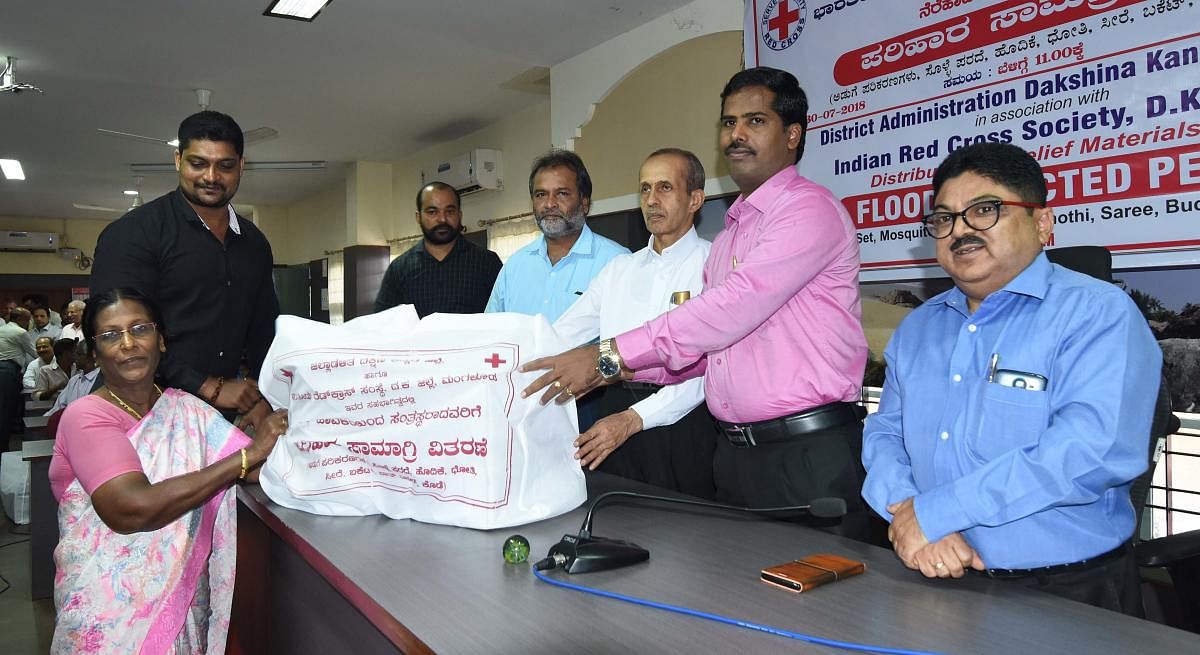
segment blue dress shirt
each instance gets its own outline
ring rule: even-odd
[[[868,472],[862,495],[877,512],[890,519],[886,506],[913,497],[918,522],[930,543],[960,531],[988,568],[1029,568],[1076,562],[1112,550],[1131,537],[1136,522],[1129,494],[1130,482],[1147,467],[1149,430],[1161,375],[1162,353],[1133,301],[1118,287],[1055,265],[1042,254],[1003,289],[988,296],[971,315],[965,295],[955,287],[916,308],[898,327],[885,352],[887,370],[879,410],[867,419],[863,441],[863,460]],[[1032,391],[987,381],[992,355],[998,355],[996,368],[1040,375],[1048,381],[1044,391]]]
[[[497,278],[486,307],[485,312],[514,312],[532,315],[542,314],[550,324],[557,320],[587,289],[591,281],[609,261],[621,254],[629,254],[629,250],[612,240],[596,234],[586,225],[567,255],[552,266],[546,250],[546,239],[542,234],[532,243],[514,253],[504,265]]]

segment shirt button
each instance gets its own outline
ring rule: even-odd
[[[226,281],[226,285],[227,287],[231,286],[231,281],[229,280]]]
[[[728,409],[729,408],[729,404],[726,402],[724,402],[723,401],[722,406],[724,409]]]
[[[956,374],[952,376],[952,380],[957,383],[957,382],[961,382],[962,378],[961,374]]]
[[[944,431],[940,433],[940,439],[944,441],[949,439],[949,435],[948,432]]]
[[[973,332],[972,333],[976,332],[977,328],[978,327],[974,324],[970,324],[967,328],[969,332]]]
[[[222,350],[221,352],[218,353],[218,357],[223,357],[224,354]]]
[[[720,358],[716,358],[716,364],[720,365],[721,363],[722,365],[722,359]]]

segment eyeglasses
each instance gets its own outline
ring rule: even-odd
[[[1041,208],[1041,204],[1012,201],[994,200],[983,200],[970,205],[960,212],[935,211],[922,218],[922,223],[936,240],[948,237],[951,233],[956,219],[961,218],[970,228],[980,231],[985,231],[995,226],[999,219],[1001,206],[1014,206],[1032,209]]]
[[[104,346],[114,346],[122,342],[125,334],[129,334],[133,339],[137,340],[153,338],[157,330],[157,326],[153,321],[132,326],[124,330],[116,330],[103,332],[95,335],[93,339],[96,344]]]

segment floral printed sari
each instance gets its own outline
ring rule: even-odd
[[[224,653],[228,628],[235,567],[235,496],[229,488],[159,530],[125,535],[114,532],[99,517],[82,485],[75,479],[63,494],[59,509],[60,541],[54,555],[57,567],[54,596],[58,614],[51,650],[55,653]],[[182,391],[167,389],[151,410],[127,435],[137,452],[146,476],[152,483],[202,469],[248,445],[248,439],[207,404]]]

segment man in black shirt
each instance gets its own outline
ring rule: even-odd
[[[421,318],[433,313],[482,313],[502,265],[498,256],[462,237],[461,197],[456,189],[442,182],[433,182],[421,188],[416,197],[416,220],[422,231],[423,239],[391,263],[386,272],[376,302],[376,311],[382,311],[401,304],[412,304]]]
[[[240,362],[244,357],[251,374],[257,374],[272,340],[279,307],[272,280],[272,252],[266,237],[254,224],[236,214],[230,201],[238,190],[244,167],[242,130],[231,117],[214,111],[202,111],[187,118],[180,124],[175,162],[179,175],[179,188],[131,211],[105,228],[99,238],[89,287],[92,295],[120,287],[136,288],[155,300],[163,311],[167,350],[158,368],[166,383],[191,393],[225,410],[237,410],[252,419],[271,410],[258,392],[254,380],[236,380]]]

